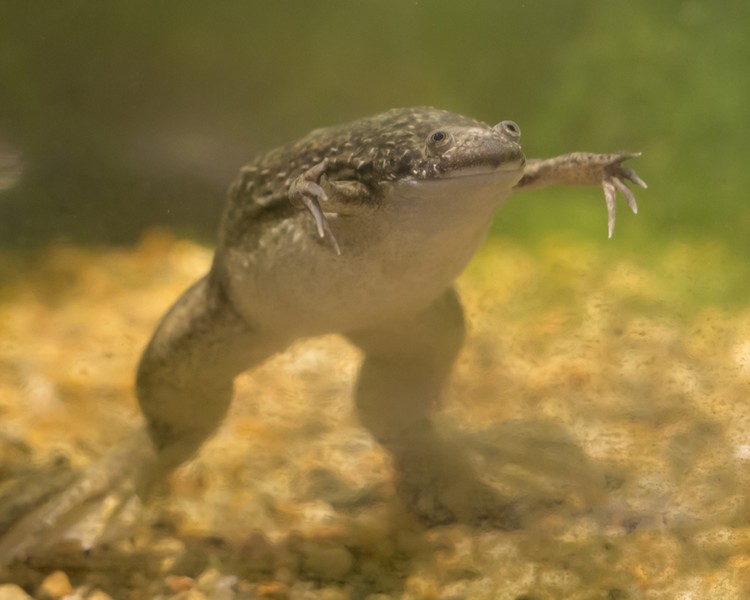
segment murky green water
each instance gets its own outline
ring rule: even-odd
[[[103,6],[82,2],[37,9],[15,2],[0,5],[0,486],[6,504],[37,493],[14,482],[85,467],[140,425],[131,380],[139,354],[161,312],[210,264],[210,253],[194,243],[211,244],[227,185],[241,165],[259,153],[317,128],[398,106],[431,104],[491,122],[512,118],[521,125],[525,154],[539,158],[576,150],[644,152],[632,165],[650,186],[638,193],[639,215],[620,209],[615,237],[606,240],[606,213],[599,189],[551,189],[513,197],[498,213],[487,245],[459,282],[469,325],[468,340],[440,409],[444,433],[469,452],[478,473],[519,507],[523,525],[511,532],[457,525],[423,527],[396,500],[390,458],[359,428],[349,400],[360,355],[336,338],[308,342],[241,379],[231,419],[195,461],[174,475],[162,499],[134,512],[130,530],[84,555],[79,540],[40,549],[0,571],[0,582],[21,586],[31,597],[62,597],[66,581],[81,596],[235,598],[743,598],[750,595],[750,526],[747,497],[750,372],[750,246],[748,76],[750,9],[745,2],[639,2],[478,2],[285,3],[167,8],[140,2]]]

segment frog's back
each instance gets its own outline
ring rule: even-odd
[[[272,150],[260,156],[241,169],[238,181],[244,192],[238,200],[256,202],[263,205],[286,195],[286,190],[293,179],[324,159],[328,160],[327,177],[333,180],[354,177],[365,184],[373,185],[381,181],[391,181],[407,176],[424,141],[431,132],[444,126],[455,126],[488,128],[486,124],[452,112],[429,107],[394,108],[382,113],[340,125],[315,129],[299,140]]]

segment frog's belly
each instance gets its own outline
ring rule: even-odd
[[[318,240],[309,215],[300,212],[296,222],[281,222],[274,231],[268,231],[258,251],[249,256],[230,251],[225,257],[232,301],[241,314],[257,327],[286,332],[293,336],[305,336],[367,328],[412,314],[425,307],[443,292],[463,270],[482,242],[491,222],[493,213],[508,193],[495,177],[472,182],[459,182],[427,188],[402,184],[395,185],[378,210],[366,214],[331,218],[329,222],[343,253],[337,256],[328,240]]]

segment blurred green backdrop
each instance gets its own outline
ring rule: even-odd
[[[114,3],[79,1],[40,4],[0,1],[0,142],[21,152],[25,171],[18,184],[0,193],[0,241],[6,245],[30,245],[52,239],[117,243],[133,241],[146,226],[161,225],[211,241],[226,186],[240,165],[256,154],[323,125],[334,124],[396,106],[430,104],[493,122],[511,117],[521,125],[526,155],[541,157],[574,150],[641,150],[645,155],[631,164],[651,186],[638,194],[642,213],[634,219],[621,203],[615,241],[619,248],[701,238],[726,241],[734,256],[748,256],[750,160],[750,4],[745,0],[661,0],[580,0],[564,2],[545,0],[406,1],[150,2],[142,0]],[[605,209],[598,190],[553,190],[518,197],[499,212],[494,233],[527,239],[558,231],[606,243]]]

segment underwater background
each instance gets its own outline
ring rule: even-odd
[[[644,152],[628,163],[650,186],[637,192],[639,215],[632,215],[621,200],[614,238],[607,240],[605,207],[599,188],[555,188],[514,196],[498,212],[488,241],[458,283],[469,322],[468,340],[442,407],[445,432],[473,451],[484,477],[521,504],[545,505],[526,528],[512,532],[479,532],[457,525],[425,530],[394,505],[389,458],[358,426],[349,399],[360,355],[335,336],[305,342],[240,380],[231,418],[195,460],[170,478],[169,493],[137,517],[137,533],[84,555],[79,544],[57,544],[0,570],[0,584],[35,597],[127,598],[492,599],[750,598],[750,132],[750,5],[743,0],[589,1],[370,1],[173,3],[72,1],[45,5],[0,1],[0,535],[8,525],[2,512],[28,472],[70,472],[97,458],[140,423],[131,381],[139,355],[159,317],[187,285],[206,272],[226,188],[242,164],[317,127],[337,124],[399,106],[432,105],[493,123],[509,118],[520,124],[525,154],[538,159],[576,150]]]

